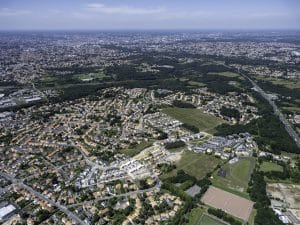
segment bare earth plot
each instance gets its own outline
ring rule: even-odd
[[[272,183],[267,185],[267,192],[271,193],[274,198],[278,198],[281,199],[287,203],[291,208],[295,208],[300,209],[300,185],[296,185],[277,183]]]
[[[210,187],[202,198],[201,201],[207,205],[208,205],[215,208],[221,209],[227,213],[241,219],[247,222],[252,211],[254,203],[251,201],[230,193],[222,190],[218,188],[211,186]]]
[[[267,185],[267,191],[272,197],[274,199],[280,199],[280,201],[275,202],[274,200],[272,201],[272,205],[277,206],[274,208],[284,208],[287,210],[287,214],[286,214],[290,220],[294,222],[294,224],[300,224],[300,185],[287,184],[279,183],[271,183]],[[296,219],[293,218],[296,217]]]

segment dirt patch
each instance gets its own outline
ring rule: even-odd
[[[180,161],[180,160],[182,156],[182,150],[181,152],[177,152],[171,153],[167,156],[166,160],[171,162],[175,162],[173,163]]]
[[[221,209],[227,213],[232,215],[245,221],[248,221],[250,215],[252,211],[253,205],[254,203],[251,201],[230,193],[222,190],[218,188],[211,186],[202,198],[201,201],[206,204],[212,207],[216,208]]]
[[[267,192],[274,198],[277,198],[281,200],[290,208],[296,209],[300,209],[300,185],[284,184],[279,183],[275,183],[273,184],[268,184],[267,188]]]

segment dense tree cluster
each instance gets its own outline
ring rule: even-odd
[[[183,122],[182,127],[194,133],[198,133],[200,131],[199,128],[193,125],[185,123],[184,124]]]
[[[269,81],[265,81],[257,80],[256,82],[258,83],[261,88],[269,92],[273,93],[277,93],[283,96],[288,97],[292,97],[290,98],[297,100],[295,99],[300,99],[300,90],[298,89],[294,89],[286,87],[282,85],[274,84],[273,83]]]
[[[239,111],[236,109],[226,107],[222,106],[220,111],[221,115],[226,116],[224,117],[234,118],[239,121],[241,116]]]
[[[235,124],[237,125],[222,124],[215,129],[217,130],[216,135],[229,135],[235,133],[249,132],[253,135],[260,149],[266,151],[272,152],[280,155],[281,151],[294,152],[299,152],[299,149],[293,139],[289,135],[286,130],[284,126],[279,119],[273,112],[272,107],[260,96],[256,93],[252,93],[256,98],[258,102],[257,104],[260,116],[258,119],[253,120],[249,123],[245,125]]]
[[[285,162],[276,160],[271,156],[267,156],[269,157],[261,157],[260,156],[259,161],[261,165],[263,162],[273,161],[272,162],[277,164],[281,166],[282,167],[282,171],[268,171],[262,172],[266,177],[272,180],[284,180],[291,179],[293,183],[300,183],[300,158],[297,158],[296,161],[296,167],[290,165],[289,162]]]
[[[102,160],[106,162],[110,162],[114,160],[114,155],[118,152],[116,151],[103,151],[99,149],[95,149],[93,152],[93,155],[97,156],[99,160]]]
[[[175,169],[176,169],[176,165],[175,164],[171,164],[163,163],[162,164],[158,164],[157,166],[161,172],[162,174],[170,172]]]
[[[0,136],[0,144],[4,144],[8,145],[11,141],[13,139],[13,135],[10,133],[8,133],[8,134]]]
[[[47,210],[44,210],[43,209],[39,210],[36,214],[36,217],[38,221],[36,221],[36,224],[38,224],[42,222],[48,218],[50,218],[48,217],[52,214]]]
[[[163,183],[162,188],[167,190],[171,192],[173,194],[180,197],[181,199],[185,201],[185,202],[181,209],[176,213],[175,217],[170,220],[168,224],[173,225],[182,225],[187,223],[188,219],[186,215],[192,208],[196,207],[197,200],[201,198],[201,197],[206,191],[211,183],[212,182],[208,179],[209,175],[208,175],[204,178],[202,180],[198,180],[194,177],[186,173],[182,170],[178,170],[180,171],[177,171],[176,176],[170,177],[164,180],[163,179]],[[188,195],[188,194],[183,190],[195,184],[196,184],[201,187],[200,193],[199,193],[193,198]],[[182,183],[179,187],[174,184],[179,184],[177,183]]]
[[[89,127],[88,128],[88,124],[87,126],[86,124],[82,126],[76,129],[75,128],[75,133],[78,135],[83,135]]]
[[[168,143],[165,144],[165,148],[167,149],[171,149],[184,147],[186,146],[185,142],[184,142],[180,140],[178,141],[176,141]]]
[[[173,106],[180,108],[196,108],[193,104],[186,102],[185,102],[178,100],[174,100],[172,104],[173,104]]]
[[[256,169],[255,169],[251,176],[251,180],[249,182],[249,186],[248,190],[251,200],[255,201],[255,207],[257,210],[257,214],[255,217],[255,224],[260,225],[283,225],[283,224],[275,214],[271,208],[269,207],[270,205],[270,201],[267,195],[266,190],[266,183],[264,180],[264,174]]]
[[[129,207],[128,205],[125,209],[121,209],[117,210],[112,207],[116,204],[116,199],[113,199],[113,201],[110,201],[109,204],[108,209],[109,207],[109,218],[111,222],[112,225],[117,225],[122,224],[122,223],[126,218],[129,214],[133,212],[135,208],[135,200],[133,199],[129,199]]]
[[[208,213],[217,217],[231,224],[232,225],[242,225],[242,222],[241,222],[237,220],[220,209],[216,209],[210,208],[208,209]]]
[[[195,201],[182,190],[181,188],[177,187],[173,184],[168,182],[164,182],[162,186],[162,188],[167,190],[169,191],[176,196],[179,196],[183,201],[184,199],[184,203],[183,205],[173,218],[170,220],[168,224],[171,225],[182,225],[189,221],[188,220],[185,216],[191,209],[195,207]]]

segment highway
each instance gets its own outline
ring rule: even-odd
[[[79,217],[69,210],[68,209],[67,207],[56,202],[50,199],[46,196],[36,191],[32,188],[21,181],[8,174],[0,172],[0,176],[1,176],[10,181],[14,184],[26,190],[36,197],[42,200],[47,202],[53,206],[57,208],[63,212],[70,218],[76,222],[78,224],[83,225],[87,225],[87,223],[86,223],[79,218]]]
[[[258,83],[255,82],[250,78],[246,75],[244,74],[238,69],[238,71],[237,72],[246,79],[249,80],[258,93],[265,99],[269,102],[268,103],[272,106],[274,112],[278,117],[285,127],[285,128],[288,133],[292,138],[295,142],[298,147],[300,148],[300,140],[299,136],[291,126],[279,109],[275,103],[265,91],[256,84]],[[226,65],[224,65],[225,67],[236,70],[235,69]]]

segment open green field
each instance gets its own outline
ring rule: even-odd
[[[254,225],[255,215],[256,217],[257,211],[254,207],[252,211],[252,212],[249,218],[248,223],[250,225]]]
[[[99,80],[103,79],[103,78],[107,76],[102,72],[99,72],[95,73],[91,73],[79,74],[72,76],[83,81],[90,80],[98,79]]]
[[[192,209],[190,213],[188,214],[189,222],[188,221],[187,225],[197,225],[199,222],[202,216],[205,211],[205,209],[199,207],[197,208]]]
[[[295,107],[291,106],[292,107],[282,107],[282,109],[293,112],[298,113],[300,113],[300,108],[299,107]]]
[[[294,159],[298,157],[300,155],[296,153],[286,152],[282,151],[281,154],[281,155],[290,157],[290,158]]]
[[[198,207],[199,208],[196,208],[192,209],[190,213],[188,215],[188,219],[189,217],[188,223],[185,225],[223,225],[227,224],[225,222],[223,223],[220,221],[212,217],[207,214],[206,213],[206,209]]]
[[[204,113],[202,110],[198,109],[170,107],[163,109],[163,112],[176,119],[184,123],[198,127],[201,131],[205,131],[209,133],[213,133],[215,132],[214,128],[219,125],[225,122],[225,121],[219,118],[209,114]]]
[[[121,150],[121,154],[122,153],[131,157],[132,157],[136,155],[146,148],[151,146],[153,143],[153,141],[148,141],[150,142],[142,142],[134,147],[135,148],[129,148]]]
[[[215,73],[216,72],[208,73],[209,74],[216,74],[221,76],[230,77],[239,77],[241,76],[237,73],[226,71],[227,72],[223,72]],[[242,79],[244,78],[242,77],[241,77]]]
[[[188,81],[188,84],[194,86],[203,87],[207,86],[205,84],[200,82],[194,81]]]
[[[275,163],[271,162],[266,162],[264,161],[260,166],[260,171],[267,172],[271,171],[275,171],[282,172],[283,170],[282,166],[279,165]]]
[[[175,176],[178,170],[183,170],[188,174],[195,177],[195,178],[200,179],[204,178],[208,172],[211,172],[218,164],[222,164],[222,160],[213,156],[199,153],[191,152],[193,151],[184,150],[182,153],[181,158],[180,160],[176,162],[176,169],[175,169],[168,173],[161,175],[161,178],[164,179],[173,176]]]
[[[256,78],[262,80],[266,81],[270,81],[272,84],[277,85],[281,85],[287,88],[294,89],[300,89],[300,83],[296,81],[293,81],[284,79],[276,78],[261,76],[256,76]]]
[[[256,162],[255,158],[251,157],[240,158],[240,160],[236,163],[232,164],[226,163],[222,168],[227,171],[226,177],[222,177],[217,175],[217,171],[214,172],[213,177],[211,180],[214,186],[215,186],[224,190],[240,196],[243,197],[249,198],[247,191],[248,186],[248,182],[250,178],[252,172],[255,166],[255,162]]]
[[[100,81],[104,78],[108,76],[103,73],[104,72],[97,72],[93,73],[85,73],[79,74],[61,75],[57,75],[49,74],[40,78],[41,79],[37,81],[43,84],[59,86],[57,85],[63,85],[70,84],[78,82],[96,80],[96,81]]]
[[[224,223],[208,215],[204,214],[201,218],[197,225],[224,225],[227,223]]]

